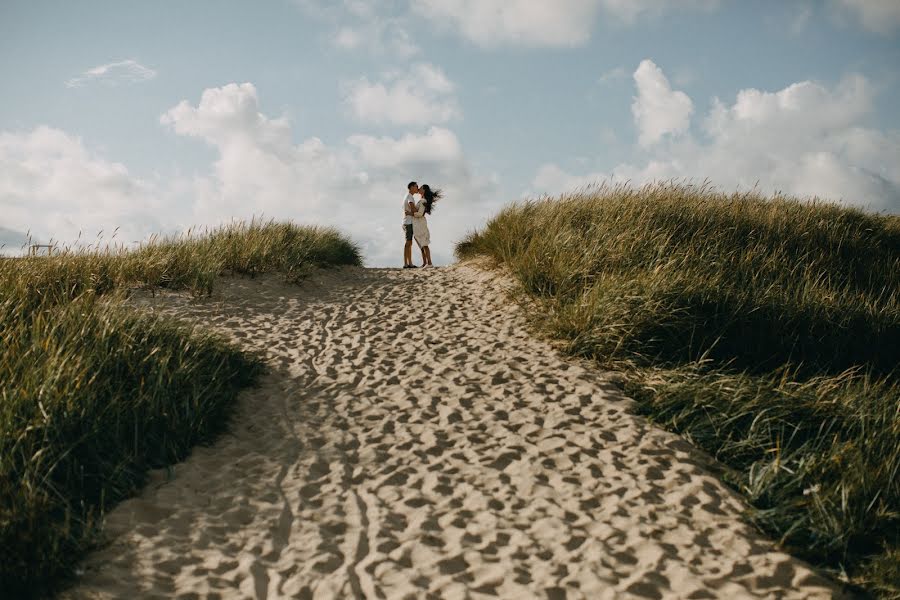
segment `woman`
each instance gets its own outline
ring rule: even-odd
[[[426,216],[431,214],[435,204],[442,196],[441,190],[431,190],[430,185],[424,184],[418,188],[421,196],[419,201],[415,204],[416,211],[413,217],[413,236],[421,250],[423,261],[423,267],[433,267],[431,259],[429,244],[430,244],[430,234],[428,228]]]

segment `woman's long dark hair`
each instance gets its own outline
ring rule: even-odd
[[[429,185],[423,184],[420,188],[421,193],[424,200],[424,210],[425,214],[431,214],[433,210],[433,206],[442,196],[442,192],[440,189],[432,190]]]

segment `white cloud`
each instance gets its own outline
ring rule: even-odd
[[[186,99],[161,116],[161,124],[172,126],[177,133],[201,138],[213,145],[221,147],[244,143],[251,138],[257,145],[276,151],[283,151],[291,146],[291,126],[285,118],[269,119],[259,111],[257,90],[252,83],[231,83],[219,88],[210,88],[203,91],[199,105],[195,107]]]
[[[716,98],[711,111],[704,124],[705,129],[714,139],[727,144],[763,143],[767,146],[777,144],[777,148],[790,152],[811,141],[824,142],[831,136],[854,125],[872,110],[873,93],[870,85],[864,77],[857,75],[846,78],[831,90],[811,80],[795,83],[777,92],[767,92],[754,89],[740,90],[733,105],[727,106]]]
[[[421,49],[408,32],[417,30],[420,16],[430,20],[429,29],[442,29],[456,32],[478,45],[485,47],[512,45],[539,47],[568,47],[582,45],[588,41],[598,17],[604,16],[617,23],[631,25],[642,19],[659,17],[670,12],[688,10],[711,10],[719,5],[719,0],[496,0],[292,0],[309,15],[334,25],[336,30],[329,38],[335,46],[349,50],[363,50],[377,54],[388,54],[405,59],[420,53]]]
[[[0,214],[4,215],[2,239],[18,240],[11,232],[31,231],[37,239],[70,243],[80,236],[91,243],[101,228],[107,241],[118,226],[116,241],[126,244],[158,232],[169,233],[258,216],[339,227],[362,245],[367,261],[375,266],[400,264],[402,245],[402,202],[407,182],[412,178],[444,189],[446,195],[431,221],[434,260],[442,263],[452,260],[452,243],[500,207],[490,196],[496,182],[473,174],[455,133],[440,127],[396,137],[355,135],[331,147],[314,136],[297,142],[288,119],[268,116],[261,109],[256,88],[248,82],[204,90],[198,103],[181,102],[162,115],[159,121],[176,134],[196,138],[214,147],[217,156],[208,172],[163,182],[141,179],[123,165],[100,157],[79,139],[57,129],[42,126],[25,133],[0,132]]]
[[[657,17],[668,11],[679,9],[684,10],[712,10],[718,6],[720,0],[602,0],[603,8],[610,14],[627,23],[633,23],[641,17]]]
[[[890,33],[900,25],[900,3],[896,0],[832,0],[832,4],[840,13],[848,13],[858,20],[866,28],[877,33],[886,34]]]
[[[27,133],[0,132],[0,211],[4,216],[5,225],[20,231],[31,231],[36,239],[74,241],[81,232],[82,238],[91,243],[102,229],[105,239],[110,241],[113,230],[120,228],[116,241],[126,243],[161,229],[162,224],[157,211],[158,205],[153,184],[131,175],[124,165],[106,160],[89,151],[79,139],[57,129],[41,126]]]
[[[631,25],[642,19],[659,17],[667,13],[680,10],[711,10],[719,5],[720,0],[556,0],[552,1],[516,0],[293,0],[308,14],[335,25],[336,29],[330,40],[339,48],[410,58],[422,51],[408,32],[418,30],[417,23],[422,16],[430,21],[429,28],[456,32],[478,45],[485,47],[512,45],[538,47],[571,47],[587,43],[598,18],[602,15],[617,23]]]
[[[336,32],[333,39],[334,44],[339,47],[350,50],[356,49],[362,46],[365,37],[360,30],[350,27],[343,27]]]
[[[718,6],[718,0],[591,0],[556,0],[552,2],[528,0],[409,0],[413,11],[431,20],[438,26],[443,25],[458,31],[466,38],[481,46],[519,45],[530,46],[577,46],[587,42],[599,14],[604,13],[621,22],[631,24],[645,16],[657,16],[669,10],[706,9]]]
[[[358,151],[360,159],[367,165],[379,168],[394,168],[425,163],[441,163],[450,164],[461,161],[463,157],[461,145],[453,132],[439,127],[431,127],[425,135],[407,134],[400,138],[386,137],[376,137],[365,135],[355,135],[348,138],[348,143]]]
[[[105,64],[94,67],[67,81],[66,86],[71,88],[80,87],[92,82],[101,82],[107,85],[116,85],[120,83],[136,83],[151,80],[157,76],[157,71],[147,67],[131,59]]]
[[[590,173],[578,175],[570,173],[553,163],[540,166],[532,182],[533,187],[539,194],[559,194],[574,191],[588,187],[610,177],[604,173]]]
[[[403,60],[408,59],[420,53],[421,49],[415,42],[410,34],[409,18],[406,12],[398,11],[398,0],[293,0],[306,14],[325,22],[336,29],[328,36],[332,45],[347,51],[361,51],[380,56],[386,55]]]
[[[832,88],[810,81],[796,83],[776,92],[745,89],[730,104],[714,99],[712,110],[704,117],[701,138],[686,135],[670,144],[651,148],[643,162],[619,165],[607,172],[572,174],[554,164],[542,165],[532,183],[536,192],[555,193],[605,179],[641,183],[662,179],[685,178],[699,180],[707,178],[725,189],[750,189],[756,186],[765,193],[779,191],[803,197],[816,196],[879,210],[900,212],[900,132],[878,132],[865,126],[866,117],[873,111],[871,85],[863,76],[849,76]]]
[[[638,92],[631,106],[633,115],[639,132],[639,143],[643,146],[650,146],[657,143],[667,134],[680,134],[688,129],[693,108],[692,100],[683,92],[672,90],[668,80],[660,68],[650,60],[643,60],[633,75]]]
[[[453,92],[456,87],[438,67],[424,63],[416,65],[404,73],[389,73],[380,82],[370,82],[366,77],[345,85],[345,102],[354,116],[360,121],[378,124],[421,125],[446,122],[462,115]]]
[[[610,83],[617,80],[625,79],[627,76],[627,70],[622,66],[618,66],[601,74],[598,80],[599,83],[604,84]]]
[[[423,134],[408,134],[400,137],[352,135],[341,146],[330,148],[316,137],[294,144],[288,121],[266,117],[259,109],[257,92],[251,84],[229,85],[204,91],[198,106],[184,101],[161,117],[177,133],[199,137],[214,146],[220,154],[209,176],[199,178],[194,187],[194,222],[211,223],[261,213],[274,218],[338,225],[362,244],[369,260],[377,265],[398,263],[401,205],[406,183],[410,178],[432,183],[447,190],[447,203],[455,204],[453,210],[434,216],[435,257],[449,261],[451,245],[477,215],[486,216],[495,206],[478,204],[491,184],[472,175],[457,137],[449,130],[435,126]],[[436,79],[432,86],[441,87]]]
[[[439,24],[446,24],[459,31],[467,38],[482,46],[493,46],[511,43],[534,46],[572,46],[584,43],[589,37],[600,6],[599,0],[557,0],[553,2],[536,2],[532,0],[410,0],[413,10]]]
[[[332,200],[332,193],[359,178],[361,171],[314,136],[295,144],[291,125],[286,118],[269,118],[260,111],[257,89],[250,83],[232,83],[222,87],[205,89],[197,106],[184,100],[161,116],[160,121],[179,134],[200,138],[215,148],[218,153],[211,175],[198,179],[194,211],[201,221],[218,221],[235,216],[246,217],[262,213],[274,218],[307,217],[312,220],[326,210]]]

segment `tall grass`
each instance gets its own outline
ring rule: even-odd
[[[269,272],[279,272],[291,281],[301,278],[311,269],[331,265],[361,265],[360,249],[333,228],[255,221],[238,222],[211,230],[154,240],[133,250],[107,248],[94,251],[64,251],[53,255],[50,261],[45,256],[0,261],[0,269],[11,267],[0,271],[7,283],[29,297],[43,302],[49,298],[71,299],[85,293],[103,294],[116,288],[141,286],[191,290],[198,295],[209,294],[217,277],[229,274],[254,275]]]
[[[104,511],[139,488],[148,469],[169,464],[185,457],[193,445],[210,440],[223,427],[238,390],[253,383],[262,366],[256,357],[242,353],[215,336],[175,322],[139,313],[121,302],[124,290],[137,286],[166,286],[208,295],[217,276],[228,273],[247,274],[275,271],[295,280],[312,267],[361,263],[358,248],[333,230],[282,224],[254,222],[235,224],[206,233],[157,241],[135,250],[66,251],[53,256],[0,260],[0,553],[0,595],[17,598],[42,595],[70,572],[83,552],[95,541],[98,521]]]
[[[511,205],[456,246],[458,257],[488,256],[507,268],[543,309],[538,320],[550,333],[565,340],[570,353],[590,357],[626,373],[626,388],[652,419],[682,433],[736,470],[729,482],[747,495],[754,508],[751,518],[788,549],[883,595],[900,594],[900,357],[900,219],[829,204],[747,194],[724,195],[701,185],[658,184],[637,189],[625,186],[592,188],[562,197]]]

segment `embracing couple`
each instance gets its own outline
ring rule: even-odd
[[[441,191],[432,189],[424,183],[421,187],[414,181],[408,184],[408,192],[404,199],[404,219],[403,224],[405,236],[404,259],[404,269],[411,268],[417,268],[412,261],[412,242],[414,238],[421,249],[423,262],[422,267],[428,268],[433,266],[429,247],[430,239],[426,216],[432,213],[435,202],[441,198]]]

